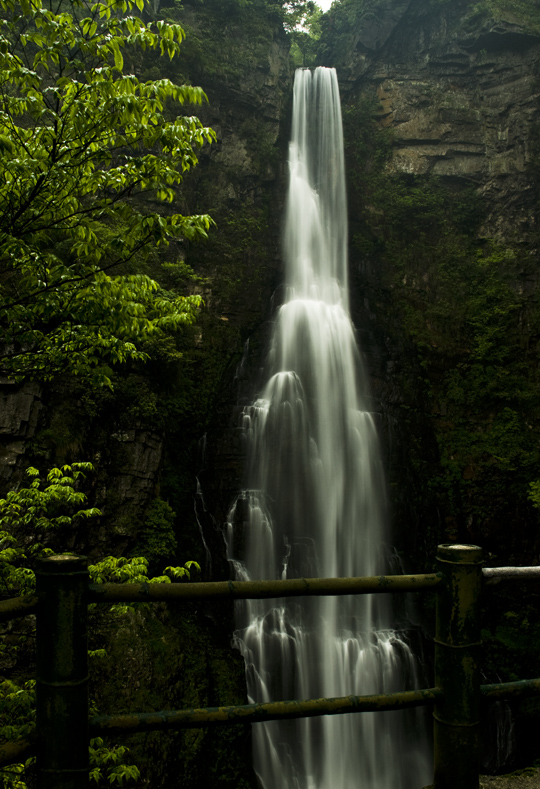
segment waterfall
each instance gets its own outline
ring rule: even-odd
[[[227,527],[228,555],[238,579],[261,579],[377,575],[389,571],[385,487],[374,415],[369,411],[368,387],[348,309],[346,193],[339,89],[334,68],[296,71],[289,162],[289,185],[284,236],[287,296],[277,315],[266,365],[266,384],[254,404],[244,409],[242,419],[247,445],[246,487],[231,509]],[[249,702],[327,697],[397,691],[418,686],[416,663],[405,634],[393,630],[391,602],[386,595],[364,595],[237,602],[235,643],[245,657]],[[417,789],[431,781],[423,728],[423,713],[415,711],[370,713],[254,724],[254,766],[264,789],[357,789]]]

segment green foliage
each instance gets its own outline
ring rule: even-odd
[[[175,513],[166,501],[156,497],[151,503],[146,513],[144,527],[137,541],[137,548],[151,563],[168,556],[174,555],[177,547],[177,543],[174,529]]]
[[[35,761],[31,759],[24,764],[14,764],[4,768],[0,769],[0,787],[3,789],[28,789],[24,776],[25,770]]]
[[[33,732],[35,724],[35,681],[31,680],[20,685],[4,679],[0,684],[0,739],[5,740],[23,739]],[[140,771],[136,765],[125,763],[129,752],[129,748],[117,745],[107,745],[100,737],[89,741],[90,780],[100,787],[116,784],[122,786],[140,778]],[[5,789],[27,789],[26,772],[36,760],[32,757],[23,764],[16,764],[0,769],[0,788]]]
[[[261,54],[266,61],[269,47],[283,29],[287,35],[291,46],[291,59],[293,67],[313,66],[317,64],[321,26],[322,11],[314,0],[190,0],[189,5],[197,8],[196,25],[184,24],[188,35],[180,61],[188,64],[188,73],[195,74],[206,81],[216,77],[241,78],[248,63],[260,68]]]
[[[0,683],[0,737],[1,741],[23,739],[32,732],[35,724],[35,680],[30,680],[20,685],[7,679],[3,679]],[[22,764],[16,764],[0,769],[0,788],[5,789],[28,789],[25,780],[25,772],[35,760],[33,757]]]
[[[195,149],[214,139],[214,133],[195,118],[182,115],[166,121],[164,111],[167,104],[201,103],[205,96],[199,88],[177,85],[166,78],[142,82],[132,73],[124,73],[124,54],[129,58],[136,49],[155,50],[174,58],[185,35],[180,25],[144,21],[133,13],[133,3],[113,0],[95,3],[73,0],[60,10],[52,2],[1,0],[4,13],[0,29],[0,233],[0,328],[3,337],[1,366],[3,373],[19,379],[28,376],[48,379],[64,370],[91,378],[95,383],[109,383],[108,366],[131,359],[146,360],[141,341],[154,335],[166,333],[194,320],[201,297],[158,292],[157,283],[142,273],[130,273],[128,266],[151,248],[167,245],[171,239],[205,237],[212,221],[208,217],[141,211],[135,197],[141,193],[170,204],[183,174],[197,163]]]
[[[80,508],[86,501],[85,495],[76,489],[78,480],[84,479],[86,473],[92,470],[91,463],[74,463],[63,467],[50,469],[44,481],[38,470],[32,467],[27,469],[27,475],[32,479],[31,486],[8,492],[6,498],[0,500],[0,589],[2,596],[12,596],[31,593],[35,588],[35,573],[33,567],[35,560],[54,552],[45,545],[49,535],[61,527],[70,526],[80,521],[100,514],[96,508]],[[5,679],[0,685],[0,738],[6,740],[23,738],[33,729],[35,717],[35,680],[30,680],[21,684]],[[0,770],[0,785],[5,789],[26,789],[25,771],[33,763],[32,758],[24,764],[17,764]],[[0,645],[0,651],[5,653],[9,649],[12,657],[17,651],[17,645],[3,641]]]
[[[89,752],[90,766],[90,780],[95,782],[99,786],[104,786],[116,784],[122,786],[129,782],[140,778],[140,772],[137,766],[125,764],[124,760],[129,752],[129,748],[117,745],[107,746],[102,738],[95,738],[90,741]]]
[[[152,577],[148,575],[149,560],[145,557],[139,556],[130,558],[107,556],[102,560],[88,567],[92,583],[171,583],[171,579],[190,578],[190,569],[200,570],[199,564],[194,561],[187,561],[184,566],[168,566],[164,568],[163,572],[160,576]],[[124,614],[138,604],[129,603],[125,605],[120,604],[111,606],[108,610],[113,614]]]
[[[74,463],[49,470],[44,483],[38,470],[32,467],[27,469],[27,475],[33,479],[29,487],[9,492],[5,499],[0,499],[0,587],[3,595],[30,593],[35,587],[35,574],[28,564],[53,551],[44,545],[48,532],[63,527],[74,525],[79,521],[99,515],[99,510],[95,508],[78,509],[86,500],[86,496],[75,488],[77,480],[85,477],[84,473],[92,470],[91,463]]]
[[[323,13],[314,1],[308,0],[294,0],[284,4],[285,17],[284,26],[291,39],[291,55],[292,65],[296,68],[316,65],[317,45],[321,35],[320,21]]]
[[[0,737],[4,740],[12,740],[26,737],[32,732],[35,721],[35,680],[29,680],[21,686],[7,679],[3,679],[0,685],[1,708],[2,712],[0,722]]]
[[[85,494],[77,489],[75,484],[93,469],[91,463],[74,463],[70,466],[50,469],[44,482],[36,468],[28,468],[27,473],[32,480],[29,487],[9,492],[5,499],[0,500],[0,578],[2,595],[27,594],[35,589],[35,573],[31,566],[35,560],[54,552],[45,546],[48,532],[53,532],[62,526],[73,526],[78,520],[96,516],[101,513],[95,508],[79,509],[86,500]],[[191,569],[201,569],[196,562],[189,561],[182,567],[167,566],[159,577],[148,576],[148,559],[141,556],[130,558],[107,556],[88,568],[93,583],[171,583],[172,579],[189,578]],[[35,724],[35,680],[30,680],[21,684],[5,679],[0,684],[0,740],[22,739],[31,732]],[[100,786],[115,784],[121,786],[140,777],[139,768],[124,762],[129,749],[123,746],[107,745],[99,738],[90,742],[90,778]],[[23,764],[17,764],[0,770],[0,785],[4,789],[27,789],[25,774],[33,759]],[[166,526],[170,527],[171,511],[167,504],[158,499],[159,503],[149,510],[148,527],[154,526],[163,539],[171,536]],[[112,606],[108,613],[123,614],[128,610],[128,606]],[[91,658],[104,657],[104,650],[99,649],[90,651]],[[0,650],[7,651],[7,643],[1,643]],[[9,647],[12,654],[16,647],[11,643]]]
[[[86,495],[77,489],[77,485],[93,467],[90,463],[74,463],[63,467],[51,469],[44,479],[35,468],[27,468],[27,474],[32,480],[31,485],[8,493],[5,499],[0,499],[0,594],[4,597],[29,594],[35,590],[35,574],[34,569],[36,560],[54,552],[50,546],[60,529],[77,525],[87,519],[98,516],[100,512],[95,508],[81,508],[86,502]],[[0,640],[0,653],[9,653],[12,659],[25,644],[25,638],[21,637],[21,644]],[[6,685],[3,691],[5,697],[9,689]],[[5,714],[11,715],[9,703]],[[23,728],[26,724],[23,719],[19,723]],[[24,700],[24,696],[17,697],[15,692],[15,699]]]
[[[529,493],[528,498],[532,503],[535,508],[540,509],[540,480],[535,480],[529,484]]]
[[[0,684],[0,737],[1,741],[23,739],[34,732],[35,721],[35,680],[30,680],[20,685],[5,678]],[[126,746],[106,745],[100,737],[89,742],[90,779],[99,786],[107,786],[115,783],[121,786],[140,777],[140,770],[134,765],[125,763],[129,750]],[[5,789],[29,789],[26,780],[26,772],[36,760],[32,757],[25,762],[0,769],[0,788]]]
[[[76,463],[50,470],[44,480],[37,469],[30,467],[26,473],[32,480],[30,486],[11,491],[0,502],[0,587],[3,597],[29,593],[35,590],[35,574],[33,568],[35,560],[53,552],[46,544],[49,534],[77,522],[100,514],[96,508],[80,508],[86,501],[85,495],[76,489],[77,484],[92,468],[91,463]],[[21,684],[5,679],[0,686],[0,738],[7,740],[23,738],[33,729],[35,718],[35,680],[30,680]],[[32,758],[24,764],[17,764],[0,770],[0,785],[5,789],[26,789],[25,770],[33,763]],[[17,651],[17,645],[9,644],[10,655]],[[7,652],[8,646],[4,641],[0,646],[0,651]]]
[[[182,567],[174,567],[170,566],[165,568],[162,576],[150,578],[147,573],[149,562],[146,557],[134,557],[130,558],[109,556],[99,562],[88,567],[92,583],[171,583],[171,578],[190,577],[190,568],[201,570],[197,562],[189,561]]]
[[[292,32],[299,28],[309,26],[310,21],[315,17],[319,17],[321,12],[316,3],[311,0],[288,0],[282,4],[285,18],[284,26],[287,32]]]

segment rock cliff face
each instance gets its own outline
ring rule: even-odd
[[[34,383],[29,383],[19,386],[9,381],[0,382],[0,477],[4,485],[10,484],[15,471],[24,455],[26,442],[35,435],[42,404],[40,387]]]
[[[536,197],[531,177],[531,163],[536,154],[536,132],[540,109],[539,103],[538,66],[540,54],[540,34],[534,22],[508,9],[500,9],[495,19],[489,8],[462,2],[430,7],[427,3],[410,2],[390,8],[384,25],[367,25],[361,32],[344,75],[347,82],[372,87],[380,102],[380,124],[393,130],[394,152],[391,168],[398,172],[465,180],[474,184],[488,205],[488,211],[480,230],[481,235],[524,243],[531,242],[536,232]]]
[[[272,15],[271,3],[263,14],[259,4],[259,16],[234,14],[216,2],[203,14],[199,5],[186,3],[181,20],[188,32],[185,60],[180,66],[192,80],[204,86],[209,101],[199,115],[218,132],[217,142],[205,150],[199,167],[186,180],[186,194],[191,210],[209,210],[218,227],[211,235],[207,245],[187,249],[186,260],[204,280],[202,291],[207,308],[200,323],[199,347],[213,366],[214,388],[205,419],[198,461],[197,519],[209,551],[204,558],[208,578],[228,577],[229,569],[225,560],[222,530],[227,511],[238,490],[242,476],[242,456],[238,426],[239,408],[252,397],[258,384],[258,371],[267,338],[267,322],[271,319],[274,295],[281,281],[281,220],[285,191],[285,169],[292,76],[289,60],[289,45],[280,20]],[[217,48],[211,55],[200,50],[208,36]]]

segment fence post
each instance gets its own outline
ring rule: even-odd
[[[89,789],[88,744],[88,669],[87,646],[87,597],[89,582],[86,557],[71,555],[55,555],[40,561],[36,572],[37,588],[39,599],[36,625],[37,629],[37,723],[38,745],[37,757],[38,789]]]
[[[434,789],[479,789],[479,712],[480,690],[478,659],[480,636],[479,600],[482,580],[482,549],[474,545],[446,544],[438,546],[437,555],[438,569],[444,576],[445,582],[438,590],[435,644],[435,684],[444,691],[443,699],[434,705]]]

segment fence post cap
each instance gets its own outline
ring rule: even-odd
[[[482,548],[476,545],[455,543],[457,544],[440,544],[437,549],[437,558],[443,561],[460,564],[465,563],[469,564],[471,563],[476,564],[482,562]]]
[[[87,567],[87,557],[74,554],[61,554],[44,557],[38,560],[38,572],[49,574],[68,574],[74,572],[86,571]]]

